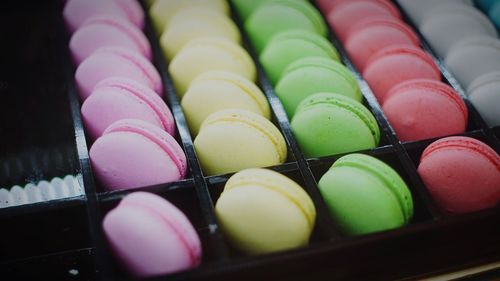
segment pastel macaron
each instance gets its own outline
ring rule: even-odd
[[[401,176],[390,166],[374,157],[362,154],[350,154],[338,159],[321,178],[318,183],[320,191],[329,209],[330,213],[341,230],[348,235],[358,235],[393,229],[406,225],[411,221],[413,214],[413,201],[411,192]]]
[[[140,29],[144,28],[144,13],[142,8],[137,0],[110,0],[106,1],[96,0],[67,0],[63,10],[63,15],[67,25],[71,33],[78,29],[87,20],[96,16],[103,16],[109,18],[114,18],[126,20]]]
[[[234,6],[237,13],[242,20],[244,22],[257,8],[257,7],[267,0],[254,0],[250,1],[246,0],[233,0],[231,1]]]
[[[109,190],[129,189],[171,182],[183,179],[186,173],[187,167],[186,157],[182,149],[173,137],[162,129],[150,123],[136,119],[123,119],[110,125],[104,132],[93,144],[89,152],[92,167],[94,174],[103,188]]]
[[[118,77],[113,77],[101,81],[95,88],[91,96],[84,101],[81,110],[82,116],[87,132],[92,140],[100,137],[109,125],[122,119],[139,119],[155,125],[164,130],[172,136],[175,132],[175,122],[169,108],[161,98],[152,90],[132,80]]]
[[[396,0],[402,7],[413,21],[416,26],[420,26],[427,14],[431,13],[435,9],[440,5],[446,4],[455,5],[466,5],[473,6],[473,0],[420,0],[416,1],[412,0]]]
[[[229,7],[226,0],[155,0],[151,6],[149,10],[150,15],[157,34],[162,34],[164,30],[168,28],[171,20],[174,16],[184,10],[193,7],[201,7],[206,8],[223,15],[229,15]]]
[[[426,79],[416,79],[400,83],[391,89],[386,96],[382,108],[391,125],[394,129],[399,139],[403,141],[414,141],[451,135],[464,133],[466,129],[468,120],[468,111],[464,102],[456,91],[449,86],[439,81]]]
[[[229,72],[221,71],[209,71],[199,76],[191,84],[188,90],[182,99],[181,105],[184,112],[190,129],[193,135],[196,136],[203,121],[211,114],[224,109],[244,109],[260,115],[270,120],[270,108],[266,98],[260,89],[251,81],[238,75]]]
[[[322,36],[326,36],[327,28],[321,15],[308,1],[286,0],[270,0],[260,4],[257,8],[245,22],[244,26],[250,38],[253,45],[259,54],[264,48],[270,39],[276,34],[285,30],[298,29],[306,30],[317,33]]]
[[[144,192],[134,192],[124,197],[117,206],[107,213],[102,223],[104,232],[111,247],[116,257],[124,264],[127,271],[137,278],[143,278],[157,276],[185,270],[198,266],[201,262],[202,250],[200,239],[195,229],[185,214],[170,202],[155,194]]]
[[[331,59],[339,62],[339,56],[337,52],[330,42],[324,37],[310,31],[298,29],[298,30],[283,31],[273,36],[261,53],[259,59],[267,74],[272,83],[276,84],[285,69],[292,63],[303,58],[310,57],[322,57]]]
[[[390,1],[378,0],[354,0],[352,1],[342,1],[335,6],[327,15],[326,19],[341,41],[344,42],[352,27],[362,21],[373,17],[382,18],[389,18],[400,19],[400,14],[398,10]]]
[[[106,47],[120,47],[134,51],[140,54],[150,60],[152,55],[151,47],[147,39],[140,29],[125,20],[103,17],[94,17],[86,21],[72,36],[70,40],[69,47],[73,57],[77,65],[99,48]]]
[[[471,37],[464,39],[454,46],[446,57],[445,63],[456,78],[465,89],[478,77],[491,72],[500,71],[500,44],[499,38],[482,37]]]
[[[309,158],[314,157],[320,157],[370,149],[375,148],[378,144],[380,140],[380,130],[376,120],[369,110],[360,103],[354,100],[338,94],[328,93],[317,93],[305,99],[299,106],[291,121],[291,127],[295,137],[304,155]]]
[[[259,115],[249,111],[241,109],[226,109],[214,113],[207,117],[203,123],[199,132],[194,141],[194,146],[203,170],[206,175],[216,175],[238,171],[249,168],[274,166],[285,162],[287,158],[287,148],[286,143],[281,133],[276,126],[267,119]]]
[[[500,156],[486,144],[473,138],[465,137],[449,137],[438,140],[427,147],[422,154],[418,168],[418,172],[435,201],[444,213],[450,214],[467,213],[497,206],[500,202]]]
[[[218,70],[232,72],[252,81],[256,80],[256,70],[254,62],[248,53],[239,45],[226,39],[220,38],[213,38],[207,37],[192,40],[179,52],[171,62],[169,66],[169,71],[179,96],[182,97],[188,89],[192,81],[199,75],[212,70]]]
[[[107,78],[119,76],[133,80],[154,90],[159,95],[163,95],[163,86],[161,78],[155,67],[145,58],[138,53],[126,49],[114,47],[106,47],[99,49],[83,61],[78,67],[75,74],[75,78],[81,100],[84,100],[90,96],[96,85],[103,80]]]
[[[348,54],[357,68],[361,71],[363,71],[369,59],[378,51],[386,47],[398,45],[406,45],[418,47],[420,43],[420,41],[417,36],[411,28],[399,20],[392,18],[376,18],[369,18],[355,25],[350,31],[345,40],[344,46]]]
[[[420,30],[436,53],[441,57],[446,57],[452,48],[460,41],[468,37],[485,36],[494,38],[498,37],[495,27],[483,13],[471,6],[447,4],[449,5],[442,5],[432,10],[425,18],[420,26]]]
[[[320,92],[328,92],[340,94],[358,101],[362,101],[362,96],[356,80],[352,73],[346,67],[339,63],[330,59],[310,57],[299,60],[291,64],[284,72],[275,89],[276,93],[283,105],[287,113],[289,118],[293,117],[300,102],[311,95]]]
[[[484,74],[472,81],[467,90],[468,97],[471,102],[487,124],[492,127],[495,126],[500,126],[500,112],[499,108],[500,102],[500,71],[497,71]]]
[[[363,72],[363,76],[368,83],[379,102],[383,104],[386,96],[392,87],[402,82],[413,79],[427,79],[440,80],[441,76],[440,71],[431,56],[424,51],[414,46],[391,46],[383,49],[371,56]]]
[[[311,234],[315,224],[316,212],[313,202],[305,191],[295,182],[282,174],[266,169],[248,169],[237,173],[230,177],[216,203],[215,210],[217,218],[225,235],[233,246],[240,251],[247,254],[255,255],[287,250],[308,245]]]
[[[205,7],[194,6],[194,7],[184,9],[173,15],[168,26],[161,35],[160,42],[164,52],[168,60],[172,60],[175,55],[188,43],[194,39],[204,37],[218,37],[225,38],[231,41],[239,44],[241,40],[239,31],[234,22],[225,15]]]

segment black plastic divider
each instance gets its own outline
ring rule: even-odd
[[[408,174],[409,178],[413,184],[411,186],[415,187],[415,192],[420,196],[426,207],[434,218],[439,218],[441,215],[433,201],[427,189],[416,172],[416,170],[393,129],[390,124],[375,96],[357,68],[354,66],[342,44],[332,29],[328,24],[328,39],[331,41],[341,57],[343,63],[354,75],[357,81],[361,91],[375,117],[379,124],[381,131],[385,133],[389,138],[390,144],[395,148],[397,156]],[[317,6],[318,11],[322,11]],[[326,14],[322,16],[326,19]]]
[[[300,149],[293,135],[288,118],[283,106],[274,91],[273,87],[264,71],[262,66],[259,61],[258,56],[249,39],[245,31],[241,20],[231,1],[228,2],[231,8],[231,12],[236,24],[241,32],[243,45],[247,50],[256,65],[258,80],[261,88],[267,98],[280,129],[297,163],[300,172],[304,181],[304,189],[307,191],[314,203],[317,211],[317,224],[323,233],[332,240],[338,240],[341,236],[333,220],[329,214],[327,207],[320,193],[315,180],[305,158]]]
[[[228,259],[228,249],[216,220],[213,201],[211,197],[200,165],[197,157],[188,126],[172,81],[168,72],[168,67],[166,59],[159,44],[159,39],[156,34],[150,17],[144,2],[140,2],[143,6],[146,16],[145,35],[149,38],[153,53],[153,61],[159,72],[163,82],[165,94],[166,102],[170,105],[182,143],[190,170],[193,178],[196,191],[200,204],[205,223],[210,232],[210,241],[217,260],[222,261]]]

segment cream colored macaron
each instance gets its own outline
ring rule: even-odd
[[[287,148],[285,140],[275,125],[265,118],[259,115],[249,111],[240,109],[227,109],[211,114],[203,123],[199,133],[193,142],[203,170],[206,175],[216,175],[234,172],[249,168],[274,166],[283,163],[287,157]]]
[[[228,4],[226,0],[155,0],[152,4],[149,11],[154,26],[157,34],[162,34],[165,29],[168,25],[173,16],[177,14],[184,9],[196,6],[199,7],[205,7],[214,11],[218,12],[222,14],[229,15],[229,8]]]
[[[199,75],[212,70],[222,70],[238,74],[252,81],[255,81],[256,73],[255,65],[249,54],[242,47],[235,43],[223,38],[205,37],[190,41],[174,58],[169,66],[170,73],[179,96],[182,97],[189,87],[192,81]]]
[[[170,60],[189,42],[194,39],[204,37],[218,37],[225,38],[233,42],[240,44],[241,38],[239,31],[234,22],[225,15],[204,6],[194,6],[181,11],[172,17],[168,26],[164,31],[160,39],[161,46],[168,60]]]
[[[224,189],[215,206],[216,215],[225,235],[234,247],[247,254],[263,254],[295,248],[307,245],[315,223],[316,211],[313,202],[305,191],[294,181],[279,173],[265,169],[247,169],[233,175],[227,182]]]
[[[251,81],[236,74],[224,71],[209,71],[197,77],[191,84],[188,90],[182,100],[181,105],[185,113],[188,124],[193,135],[197,135],[202,122],[212,113],[225,109],[245,109],[251,111],[264,117],[270,120],[270,109],[266,98],[260,89]]]

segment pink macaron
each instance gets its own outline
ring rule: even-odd
[[[172,136],[160,128],[150,123],[135,119],[123,119],[114,123],[107,128],[102,136],[97,139],[92,146],[89,153],[93,171],[97,179],[106,190],[129,189],[176,181],[184,178],[187,167],[185,154],[179,145]]]
[[[140,54],[150,60],[152,55],[151,47],[146,37],[138,28],[127,21],[117,18],[110,18],[101,16],[89,19],[72,35],[69,46],[74,60],[77,65],[99,48],[104,47],[120,47],[134,51]]]
[[[353,0],[349,1],[342,1],[337,3],[334,7],[327,15],[327,20],[341,41],[344,42],[351,28],[361,21],[365,20],[372,17],[386,17],[399,19],[401,16],[397,8],[390,2],[382,0]]]
[[[184,213],[171,203],[158,195],[145,192],[134,192],[124,197],[116,208],[107,213],[103,221],[103,229],[115,256],[124,264],[125,269],[137,278],[144,278],[167,274],[188,269],[197,266],[201,263],[202,248],[199,236],[191,223]]]
[[[418,47],[420,43],[418,37],[411,28],[399,20],[392,18],[386,18],[372,17],[357,24],[352,28],[346,38],[345,44],[345,48],[353,62],[360,71],[363,71],[367,62],[372,55],[378,51],[386,47],[398,45],[406,45]]]
[[[379,102],[383,104],[386,95],[393,86],[405,81],[415,79],[427,79],[440,80],[441,76],[439,69],[429,54],[418,48],[413,46],[400,46],[398,45],[384,48],[370,57],[363,72],[363,76],[368,83]]]
[[[97,16],[103,16],[109,18],[117,18],[127,20],[136,26],[141,29],[144,27],[144,11],[137,0],[68,0],[63,10],[63,15],[68,28],[71,33],[78,29],[87,19]]]
[[[444,212],[450,214],[471,212],[494,207],[500,203],[500,157],[494,150],[484,143],[475,139],[467,137],[447,137],[439,140],[428,146],[422,154],[418,172],[436,202]]]
[[[157,94],[162,95],[163,91],[163,87],[160,75],[154,66],[146,58],[135,52],[126,49],[114,47],[107,47],[99,49],[81,63],[76,70],[75,77],[81,99],[84,100],[91,94],[95,86],[101,81],[107,78],[114,77],[125,77],[140,83],[154,90]]]
[[[93,141],[102,135],[106,128],[113,123],[122,119],[139,119],[155,125],[164,130],[172,136],[175,132],[175,122],[170,110],[162,99],[152,90],[132,80],[120,77],[113,77],[101,81],[95,88],[91,96],[86,99],[82,106],[81,111],[83,120],[88,133]]]
[[[396,132],[399,139],[403,141],[413,141],[464,133],[466,129],[468,117],[468,111],[466,105],[455,90],[449,86],[439,81],[426,79],[416,79],[400,83],[391,89],[384,99],[383,110],[393,128]]]

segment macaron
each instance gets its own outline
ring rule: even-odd
[[[475,79],[468,87],[467,92],[468,97],[471,102],[487,124],[492,127],[495,126],[500,126],[500,112],[499,108],[500,102],[500,71],[497,71],[484,74]]]
[[[446,57],[445,63],[456,78],[465,89],[469,87],[473,80],[487,73],[500,71],[500,41],[498,38],[480,37],[470,37],[459,42]]]
[[[239,44],[242,40],[238,29],[234,22],[225,15],[206,7],[193,6],[189,8],[184,9],[173,15],[168,26],[164,31],[160,39],[161,46],[168,60],[172,60],[175,55],[189,42],[194,39],[204,37],[216,37],[225,38],[231,41]]]
[[[185,9],[193,7],[202,7],[206,8],[223,15],[229,15],[229,7],[226,0],[155,0],[149,9],[149,13],[157,34],[162,34],[163,32],[168,26],[172,17],[180,12]]]
[[[346,67],[339,63],[330,59],[313,57],[299,60],[291,64],[284,72],[276,86],[275,91],[282,103],[287,113],[289,118],[293,117],[297,107],[303,99],[311,95],[320,92],[329,92],[341,94],[356,101],[362,101],[362,96],[356,80],[352,73]]]
[[[250,1],[246,0],[233,0],[231,1],[234,6],[237,13],[244,23],[246,19],[256,10],[258,6],[264,2],[266,2],[266,0],[254,0]]]
[[[164,130],[172,136],[175,132],[175,121],[169,109],[163,100],[152,90],[132,80],[119,77],[113,77],[101,81],[95,88],[91,96],[85,100],[82,106],[81,111],[82,116],[87,132],[92,140],[100,137],[109,125],[122,119],[139,119],[155,125]]]
[[[259,59],[267,74],[273,84],[276,84],[285,69],[292,63],[303,58],[310,57],[322,57],[331,59],[339,62],[339,56],[337,52],[330,42],[324,37],[310,31],[297,29],[297,30],[284,31],[273,36],[260,55]]]
[[[369,58],[378,51],[386,47],[398,45],[405,45],[418,47],[420,43],[418,37],[410,27],[399,20],[392,18],[384,18],[372,17],[360,22],[350,29],[350,31],[346,38],[344,46],[348,54],[353,62],[360,71],[363,71]]]
[[[411,46],[391,46],[383,49],[371,56],[363,72],[363,76],[368,83],[380,103],[384,103],[385,97],[392,87],[402,82],[413,79],[427,79],[440,80],[441,76],[440,71],[431,56],[419,48]]]
[[[338,159],[322,177],[318,183],[319,188],[332,216],[342,231],[348,235],[358,235],[393,229],[407,225],[411,221],[413,214],[413,201],[411,192],[401,176],[391,167],[385,163],[371,156],[360,154],[350,154]]]
[[[427,147],[422,154],[418,168],[418,172],[435,201],[444,213],[451,214],[467,213],[497,206],[500,202],[500,156],[486,144],[478,140],[467,137],[449,137],[438,140]]]
[[[275,125],[265,118],[259,115],[249,111],[240,109],[228,109],[216,112],[207,117],[203,123],[199,132],[194,141],[194,146],[203,170],[206,175],[216,175],[238,171],[249,168],[272,166],[284,163],[287,157],[287,148],[285,140]]]
[[[306,246],[309,242],[310,237],[315,224],[316,212],[313,202],[305,191],[295,182],[282,174],[266,169],[248,169],[237,173],[230,177],[216,203],[215,212],[224,234],[233,246],[238,250],[246,254],[253,255],[264,254]]]
[[[140,29],[125,20],[105,17],[94,17],[86,21],[72,36],[70,40],[69,47],[72,54],[73,58],[77,65],[99,48],[104,47],[119,47],[131,50],[141,54],[148,59],[151,59],[152,55],[151,47],[147,39]]]
[[[92,167],[94,174],[104,189],[109,190],[130,189],[176,181],[184,178],[187,168],[186,157],[182,149],[172,136],[160,128],[150,123],[135,119],[123,119],[112,124],[105,130],[104,134],[95,141],[89,152]]]
[[[141,29],[144,27],[144,13],[141,6],[137,0],[110,0],[106,1],[96,0],[67,0],[63,10],[63,14],[67,27],[71,33],[78,29],[87,20],[96,16],[101,16],[109,18],[116,18],[126,20]]]
[[[294,116],[291,121],[291,128],[304,155],[309,158],[314,157],[320,157],[370,149],[375,148],[378,144],[380,140],[380,131],[377,123],[374,117],[369,110],[360,103],[351,99],[338,94],[328,93],[317,93],[305,99],[299,106]]]
[[[193,135],[196,136],[203,121],[211,114],[224,109],[244,109],[260,115],[270,120],[270,108],[266,98],[260,89],[251,81],[238,75],[229,72],[221,71],[209,71],[199,76],[191,84],[188,90],[181,101],[181,105],[184,112],[190,129]]]
[[[263,50],[269,40],[276,34],[285,30],[300,29],[311,31],[323,36],[327,35],[327,28],[321,15],[308,1],[286,0],[269,0],[258,6],[258,7],[245,22],[244,26],[253,44],[259,54]]]
[[[414,141],[451,135],[464,133],[467,127],[468,115],[467,107],[457,92],[449,86],[439,81],[426,79],[416,79],[403,82],[393,87],[386,96],[382,108],[391,125],[394,129],[398,137],[401,141]]]
[[[117,206],[107,213],[102,222],[103,229],[109,243],[116,257],[125,265],[125,269],[136,278],[152,277],[189,269],[197,266],[201,263],[202,249],[200,239],[195,229],[185,214],[170,202],[155,194],[144,192],[134,192],[124,197]]]
[[[352,0],[317,0],[315,1],[320,10],[324,13],[322,14],[327,14],[331,11],[335,9],[340,3],[348,1],[354,1]],[[381,0],[384,1],[389,2],[392,0]],[[369,0],[367,1],[371,1],[373,0]]]
[[[427,14],[431,12],[435,9],[440,5],[444,4],[457,5],[464,5],[473,6],[473,0],[417,0],[419,1],[411,0],[396,0],[402,7],[413,21],[417,27],[422,24],[423,20]]]
[[[494,26],[483,13],[471,6],[447,4],[449,5],[442,5],[432,10],[424,19],[420,26],[420,30],[436,53],[443,58],[447,56],[452,48],[460,41],[468,37],[485,36],[496,38],[497,34],[496,30]]]
[[[163,87],[161,78],[158,72],[152,64],[146,58],[135,52],[121,48],[113,47],[106,47],[99,49],[83,61],[78,67],[75,74],[75,78],[81,100],[85,100],[91,94],[95,86],[104,79],[117,76],[131,79],[154,90],[159,95],[163,95]]]
[[[400,19],[400,14],[397,8],[390,2],[382,0],[353,0],[351,1],[342,1],[337,4],[334,9],[328,13],[326,19],[335,32],[339,39],[344,42],[352,27],[362,21],[372,17],[385,18],[391,18]]]
[[[256,69],[253,61],[249,54],[239,45],[226,39],[205,37],[190,41],[175,57],[171,62],[169,66],[169,71],[171,75],[178,94],[181,98],[184,95],[192,81],[199,75],[212,70],[221,70],[231,72],[239,75],[255,82],[256,74]]]

